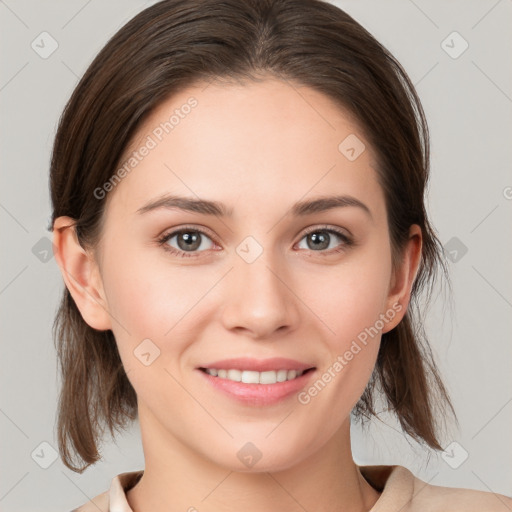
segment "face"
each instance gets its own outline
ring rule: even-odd
[[[168,99],[146,120],[126,152],[124,178],[109,190],[98,263],[105,306],[126,372],[138,396],[140,414],[158,430],[204,458],[239,471],[245,467],[236,454],[250,441],[265,457],[263,467],[284,468],[318,451],[345,423],[372,374],[382,334],[396,325],[404,312],[392,292],[391,251],[384,194],[377,180],[374,155],[360,128],[327,97],[311,89],[270,79],[257,84],[194,86]],[[260,362],[273,358],[292,359],[302,369],[312,368],[295,381],[257,385],[259,391],[250,394],[255,384],[232,383],[199,370],[227,358],[250,358]],[[205,207],[192,210],[169,204],[151,209],[151,204],[167,195],[219,203],[224,213]],[[345,199],[322,204],[314,201],[337,196]],[[270,368],[287,369],[285,362],[270,362]]]

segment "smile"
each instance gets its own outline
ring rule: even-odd
[[[273,370],[260,372],[248,370],[228,369],[204,368],[200,368],[200,370],[207,373],[212,376],[236,382],[240,382],[248,384],[275,384],[279,382],[283,382],[293,380],[301,376],[305,373],[313,369],[313,368],[305,370],[290,370],[282,369],[275,371]]]

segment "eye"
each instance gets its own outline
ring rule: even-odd
[[[306,233],[299,244],[304,240],[306,240],[306,246],[298,247],[301,249],[311,250],[315,252],[326,252],[329,254],[344,251],[354,243],[350,237],[340,230],[328,227],[316,227],[306,232]],[[336,239],[341,240],[341,243],[336,244]]]
[[[194,228],[185,227],[178,230],[173,231],[164,235],[158,239],[158,243],[167,251],[175,255],[183,257],[195,257],[195,253],[210,249],[215,245],[209,236],[204,231]],[[209,242],[204,243],[206,238]],[[171,243],[177,244],[175,246],[171,245]]]
[[[212,249],[215,245],[210,236],[203,230],[193,227],[184,227],[166,234],[158,239],[158,243],[168,252],[174,255],[182,257],[196,257],[202,252]],[[317,226],[307,231],[299,243],[299,249],[304,249],[319,252],[326,256],[344,251],[354,244],[353,239],[340,230],[330,227],[319,227]],[[306,247],[300,247],[302,240],[306,240]]]

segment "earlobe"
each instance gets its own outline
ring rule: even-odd
[[[65,284],[72,296],[82,316],[87,324],[97,330],[107,330],[112,328],[100,273],[96,263],[93,258],[80,244],[77,238],[73,218],[62,216],[55,220],[53,230],[54,255],[63,277]]]
[[[419,268],[421,260],[422,244],[422,232],[420,226],[415,224],[411,226],[407,243],[403,250],[402,260],[400,265],[393,274],[390,286],[387,303],[388,311],[391,309],[398,312],[389,323],[388,322],[382,332],[388,332],[398,325],[406,313],[410,300],[412,287],[416,278]]]

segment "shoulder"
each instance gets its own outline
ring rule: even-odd
[[[491,492],[460,488],[453,488],[429,484],[418,478],[406,467],[397,465],[389,466],[359,466],[361,473],[372,486],[381,493],[371,512],[442,512],[512,512],[512,498],[504,495]]]
[[[413,486],[412,498],[410,502],[410,511],[433,512],[509,512],[512,510],[512,498],[504,495],[491,492],[462,488],[454,488],[428,484],[413,475]]]
[[[122,473],[114,477],[111,482],[110,488],[78,508],[70,512],[108,512],[115,511],[131,512],[126,496],[126,492],[130,489],[139,481],[143,474],[144,470],[140,470]]]
[[[86,503],[81,506],[77,508],[72,510],[71,512],[109,512],[109,491],[105,491]]]
[[[512,498],[499,494],[486,491],[482,491],[460,488],[451,488],[426,484],[424,488],[414,496],[412,511],[433,512],[441,511],[466,512],[504,512],[512,510]]]

